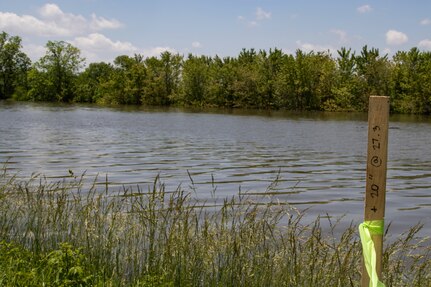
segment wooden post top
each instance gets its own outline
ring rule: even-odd
[[[387,159],[388,141],[388,129],[389,107],[389,97],[377,96],[371,96],[369,99],[368,124],[368,143],[367,160],[366,183],[365,210],[365,220],[381,220],[384,218],[385,210],[386,186]]]

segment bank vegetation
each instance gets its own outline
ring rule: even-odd
[[[279,49],[262,50],[244,49],[235,57],[225,57],[197,55],[181,55],[165,51],[158,57],[149,57],[139,54],[133,56],[119,55],[112,63],[100,62],[86,65],[79,49],[64,41],[47,41],[45,55],[33,64],[22,50],[21,38],[2,32],[0,36],[0,99],[10,99],[32,101],[95,103],[109,105],[141,105],[205,107],[328,111],[366,111],[369,95],[383,95],[391,97],[391,112],[399,113],[431,114],[431,52],[412,48],[408,51],[397,51],[392,58],[377,49],[364,46],[359,52],[343,47],[338,50],[335,56],[328,52],[306,52],[299,50],[292,54],[286,53]]]
[[[35,175],[26,180],[20,180],[4,172],[0,177],[0,286],[7,286],[293,286],[360,286],[361,270],[361,248],[356,225],[341,229],[338,220],[330,217],[304,221],[304,215],[288,204],[269,199],[264,205],[246,196],[227,198],[217,206],[194,200],[192,192],[179,187],[175,190],[167,190],[158,178],[147,188],[113,190],[107,185],[93,184],[83,177],[71,177],[52,183],[42,176]],[[383,281],[388,286],[431,286],[431,243],[429,238],[417,237],[422,225],[417,225],[385,242],[383,261]],[[388,226],[386,236],[392,232]]]

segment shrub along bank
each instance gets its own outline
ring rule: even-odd
[[[262,50],[244,49],[236,56],[230,57],[183,55],[164,52],[158,57],[146,57],[140,54],[132,56],[120,55],[111,63],[102,62],[85,64],[79,49],[64,41],[47,41],[45,55],[33,64],[22,50],[21,38],[2,32],[0,36],[0,100],[12,98],[18,100],[60,102],[82,102],[104,104],[118,104],[207,107],[334,111],[367,111],[369,95],[391,96],[391,111],[397,113],[431,114],[431,53],[414,47],[407,51],[398,51],[391,57],[374,48],[364,47],[358,52],[344,47],[333,53],[298,50],[294,53],[286,53],[279,49]]]

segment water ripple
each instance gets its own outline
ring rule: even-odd
[[[296,205],[314,215],[330,213],[332,217],[345,215],[347,219],[358,220],[362,219],[365,178],[367,125],[365,116],[349,114],[277,114],[262,116],[219,113],[206,114],[153,110],[120,112],[116,110],[82,106],[60,107],[29,104],[0,104],[0,165],[7,164],[9,171],[18,172],[24,178],[35,172],[44,173],[48,178],[57,179],[67,175],[70,169],[76,174],[85,173],[89,176],[99,176],[97,183],[104,186],[107,174],[109,183],[118,188],[124,185],[151,185],[156,176],[160,176],[168,188],[174,189],[181,185],[185,187],[193,186],[198,200],[209,201],[214,187],[218,199],[243,193],[263,202],[269,197],[279,202]],[[398,117],[392,124],[398,128],[390,130],[387,194],[387,219],[394,220],[393,227],[402,228],[418,221],[431,222],[431,155],[429,148],[431,141],[431,120],[423,117],[420,121],[404,121]],[[267,188],[278,178],[277,185]]]

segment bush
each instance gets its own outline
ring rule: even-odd
[[[51,252],[45,256],[41,257],[21,246],[17,244],[4,242],[0,242],[0,286],[56,286],[60,287],[73,286],[92,286],[92,277],[83,264],[85,258],[78,249],[73,249],[71,245],[67,243],[62,243],[58,249]]]

